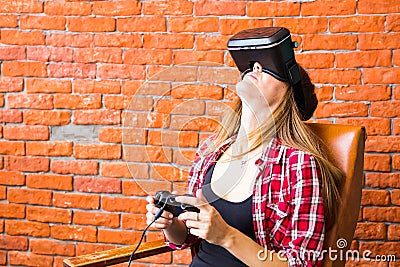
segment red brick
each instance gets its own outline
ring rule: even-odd
[[[400,137],[398,136],[372,136],[367,138],[366,143],[365,151],[370,152],[399,152],[400,150]]]
[[[165,81],[184,82],[192,82],[197,81],[197,75],[198,69],[197,67],[187,66],[174,66],[174,67],[155,73],[155,75],[151,77],[152,82],[153,81]]]
[[[205,51],[214,50],[221,50],[225,51],[226,49],[226,45],[230,36],[225,36],[209,35],[203,34],[205,35],[197,35],[196,38],[196,50],[201,51],[201,50]]]
[[[363,223],[358,223],[357,226],[354,236],[355,239],[361,239],[366,240],[375,239],[386,239],[386,230],[387,228],[385,224],[383,223],[361,222]]]
[[[26,58],[26,56],[25,47],[11,46],[7,46],[3,47],[0,47],[0,60],[22,60]]]
[[[36,125],[41,125],[58,126],[65,125],[69,124],[71,115],[69,111],[59,111],[51,110],[53,111],[45,110],[24,110],[24,114],[23,115],[25,124]]]
[[[9,62],[7,61],[2,63],[2,74],[6,76],[25,76],[42,77],[46,77],[47,75],[46,67],[45,63],[39,62]]]
[[[98,137],[101,142],[122,143],[122,129],[120,128],[100,128],[99,131],[99,135]]]
[[[328,28],[328,19],[326,18],[276,18],[274,23],[276,24],[274,25],[280,25],[285,27],[289,29],[291,33],[298,34],[302,34],[321,33],[326,32]]]
[[[94,40],[93,34],[71,34],[59,33],[55,33],[53,34],[49,34],[46,38],[46,45],[52,46],[65,47],[63,46],[74,47],[91,47],[93,43],[93,38]]]
[[[4,138],[10,140],[48,140],[49,138],[49,128],[46,126],[10,126],[6,125],[3,130]]]
[[[139,34],[129,33],[131,34],[116,34],[108,33],[110,34],[101,33],[97,33],[94,37],[94,45],[97,47],[122,47],[135,48],[142,47],[143,45],[142,36]]]
[[[116,1],[118,2],[110,1],[111,2],[105,1],[101,1],[99,2],[93,2],[93,14],[95,15],[112,16],[124,16],[137,15],[141,13],[141,2],[135,1]]]
[[[26,144],[26,147],[27,155],[40,156],[71,156],[72,154],[72,142],[30,142]]]
[[[194,118],[191,116],[178,115],[174,115],[171,119],[171,123],[170,128],[174,130],[179,130],[200,131],[208,131],[210,132],[215,131],[218,125],[219,118],[209,116],[205,117],[203,117],[199,116]]]
[[[329,69],[314,69],[316,70],[312,70],[308,71],[310,77],[314,83],[322,83],[343,84],[347,84],[345,85],[354,84],[360,84],[361,82],[361,72],[358,70],[349,70]]]
[[[157,48],[164,48],[162,49],[169,48],[193,48],[194,42],[194,36],[191,34],[145,34],[144,36],[144,40],[143,47],[148,49],[149,47],[150,49]],[[147,51],[149,50],[145,50],[143,51]]]
[[[400,86],[396,86],[393,90],[392,96],[393,94],[394,99],[399,100],[400,100]]]
[[[94,244],[88,243],[77,243],[76,246],[76,256],[84,255],[103,251],[113,249],[117,247],[114,245],[104,244],[92,243]]]
[[[85,224],[98,226],[102,226],[112,228],[116,228],[120,226],[120,215],[118,214],[108,213],[90,212],[76,211],[75,213],[74,211],[73,222],[75,224]]]
[[[400,159],[399,155],[393,155],[392,164],[394,169],[398,169],[399,171],[400,167]]]
[[[389,203],[389,193],[388,191],[380,190],[371,190],[363,189],[362,194],[361,205],[364,206],[387,206]]]
[[[317,87],[316,86],[315,91],[318,101],[328,101],[332,99],[333,93],[333,87],[329,86],[320,86],[322,87]]]
[[[376,154],[365,154],[364,157],[364,170],[369,171],[390,171],[390,155]]]
[[[14,28],[18,26],[18,21],[17,16],[7,15],[3,15],[1,16],[0,17],[0,27],[3,28]]]
[[[157,180],[161,180],[171,182],[176,182],[183,181],[187,180],[188,176],[188,173],[181,168],[179,168],[172,166],[156,165],[152,165],[150,176],[152,178]]]
[[[204,99],[221,100],[223,96],[223,88],[220,86],[216,86],[197,84],[182,84],[182,85],[174,87],[171,91],[171,97],[180,99],[184,98],[193,99],[191,98],[200,99]]]
[[[44,45],[45,43],[45,36],[42,32],[38,31],[32,31],[26,32],[15,30],[1,30],[1,42],[5,44],[24,45]]]
[[[27,236],[44,237],[48,237],[50,234],[50,229],[49,225],[44,223],[36,222],[18,221],[15,220],[11,221],[6,221],[5,227],[6,231],[7,234],[12,235],[22,235]]]
[[[93,124],[106,124],[104,125],[120,124],[121,120],[121,111],[117,110],[77,110],[79,111],[74,111],[74,124],[86,124],[84,125]]]
[[[124,128],[122,132],[121,141],[124,144],[146,144],[147,130],[141,129],[128,128]]]
[[[1,77],[0,78],[0,92],[19,92],[23,90],[23,79],[21,78],[2,77]]]
[[[378,102],[373,102],[371,103],[370,112],[370,116],[383,117],[396,117],[400,116],[400,101],[380,101]]]
[[[52,109],[53,107],[53,97],[52,95],[42,94],[25,94],[27,95],[11,94],[13,95],[8,95],[8,104],[9,108],[20,108],[41,109]]]
[[[24,185],[25,183],[25,176],[20,172],[10,171],[6,171],[0,170],[0,184],[5,185]]]
[[[78,80],[74,80],[73,89],[74,93],[83,94],[91,94],[95,93],[102,94],[117,94],[121,92],[120,84],[119,81],[111,81],[103,80],[105,81],[84,80],[80,80],[76,79]]]
[[[16,157],[10,156],[5,158],[5,169],[10,170],[18,171],[35,172],[47,172],[49,169],[49,164],[50,162],[48,158],[34,157],[31,158],[27,157]]]
[[[31,188],[46,189],[61,190],[65,190],[69,191],[72,190],[72,176],[65,176],[46,174],[34,174],[30,175],[26,175],[26,183],[27,187]]]
[[[98,232],[98,242],[110,243],[123,244],[133,244],[139,241],[141,235],[140,232],[122,231],[109,230],[99,229]]]
[[[384,50],[382,51],[367,51],[361,52],[339,53],[336,54],[336,67],[341,68],[353,68],[364,67],[387,66],[392,66],[392,52],[388,50]]]
[[[149,64],[156,65],[170,65],[172,61],[172,51],[168,49],[130,49],[125,51],[124,52],[124,63],[129,64],[145,65]]]
[[[155,195],[157,191],[162,190],[166,190],[171,191],[171,182],[167,181],[156,181],[140,180],[136,180],[132,181],[130,180],[128,181],[123,181],[122,186],[123,195],[126,196],[142,196]]]
[[[332,68],[334,67],[335,55],[331,53],[303,53],[299,54],[296,54],[296,61],[304,68]]]
[[[48,69],[49,77],[58,78],[95,78],[96,74],[96,66],[95,64],[73,63],[52,63],[48,65]]]
[[[174,163],[179,164],[177,165],[191,166],[195,157],[195,154],[196,150],[192,150],[174,149],[173,151],[173,155]]]
[[[393,119],[393,134],[399,135],[400,133],[400,121],[399,119],[395,119],[394,121]]]
[[[123,18],[117,19],[117,30],[123,32],[136,32],[134,33],[141,32],[165,32],[166,30],[166,20],[165,18],[155,17],[148,17],[143,17]]]
[[[171,162],[172,158],[172,152],[170,148],[166,148],[159,146],[128,146],[124,148],[124,160],[128,162],[162,162],[167,163]]]
[[[39,239],[32,239],[34,240],[30,240],[30,248],[32,252],[38,254],[53,255],[53,254],[57,255],[74,256],[75,254],[75,245],[72,243],[58,242],[58,241]]]
[[[145,77],[145,67],[141,65],[137,65],[117,64],[102,64],[98,66],[98,77],[101,78],[111,78],[132,79],[136,79],[143,80]]]
[[[103,196],[101,200],[101,205],[103,210],[115,212],[115,211],[120,212],[142,213],[146,213],[146,209],[145,207],[147,203],[144,199],[125,198],[121,197],[117,197]]]
[[[52,266],[53,262],[53,257],[51,256],[45,256],[32,253],[28,252],[10,251],[8,255],[9,260],[8,260],[10,264],[14,265],[33,266]]]
[[[53,197],[53,205],[57,207],[68,208],[90,209],[97,209],[99,208],[99,204],[100,198],[98,195],[84,194],[62,193],[54,192]]]
[[[239,18],[241,19],[234,18],[236,19],[230,18],[221,18],[220,21],[220,33],[224,35],[233,34],[237,33],[242,30],[250,28],[265,27],[272,26],[272,20],[270,19],[249,19]]]
[[[49,30],[65,30],[66,20],[64,17],[60,16],[21,16],[20,19],[20,29],[30,29]]]
[[[372,34],[358,34],[358,46],[359,50],[375,50],[380,49],[384,50],[389,49],[393,49],[400,48],[400,44],[398,41],[400,37],[400,33],[376,33]]]
[[[356,2],[349,0],[344,0],[339,2],[334,1],[312,2],[308,2],[302,3],[301,8],[301,14],[304,16],[323,16],[340,15],[344,15],[355,14],[356,10]]]
[[[400,190],[392,190],[391,193],[391,204],[393,204],[399,206],[400,204]]]
[[[316,35],[310,34],[303,37],[303,50],[355,50],[357,42],[357,36],[349,35]]]
[[[147,226],[146,219],[143,215],[139,214],[122,214],[122,228],[124,229],[128,229],[141,230],[145,228]]]
[[[48,190],[27,189],[21,188],[9,188],[8,191],[8,201],[14,203],[25,203],[29,204],[46,205],[51,205],[52,199],[52,192]]]
[[[386,84],[393,84],[400,83],[400,68],[367,68],[369,69],[364,69],[364,81],[365,83]]]
[[[385,18],[381,16],[353,16],[355,17],[337,18],[330,18],[330,31],[333,32],[383,32],[385,27]]]
[[[147,144],[154,145],[158,145],[182,147],[197,147],[198,145],[198,133],[194,132],[190,132],[164,131],[149,131],[147,138],[148,139]]]
[[[169,18],[168,23],[168,29],[172,32],[217,32],[218,30],[218,19],[216,18],[207,17],[203,18],[187,17],[172,17],[174,18]]]
[[[27,79],[26,82],[26,91],[29,93],[69,93],[73,90],[72,89],[71,81],[54,80],[44,79]]]
[[[337,100],[343,100],[364,101],[370,101],[389,100],[391,96],[391,89],[387,86],[379,86],[363,85],[358,86],[353,86],[337,87],[336,89],[335,96]]]
[[[246,2],[244,1],[225,1],[221,2],[215,1],[211,2],[205,1],[198,1],[194,3],[194,15],[197,16],[202,16],[215,15],[219,16],[228,15],[233,15],[242,16],[245,14],[246,6]]]
[[[18,156],[25,155],[25,151],[24,144],[23,142],[16,142],[0,141],[0,154],[13,155]]]
[[[27,250],[28,248],[28,240],[26,237],[10,236],[4,235],[0,235],[0,249],[19,250]]]
[[[247,16],[252,17],[271,17],[292,16],[296,16],[300,15],[300,3],[292,2],[247,2]]]
[[[371,187],[380,188],[400,188],[400,183],[399,185],[398,181],[400,177],[400,173],[368,173],[366,174],[365,183],[366,185]]]
[[[61,15],[66,16],[77,15],[75,16],[84,15],[90,15],[91,13],[92,8],[90,3],[88,2],[45,2],[44,5],[44,13],[48,15]]]
[[[342,118],[336,120],[337,125],[338,124],[342,124],[358,126],[363,126],[366,128],[367,134],[368,136],[377,135],[389,135],[390,133],[390,119],[382,118]]]
[[[58,94],[54,96],[54,107],[56,108],[67,109],[97,109],[101,107],[101,96],[99,95],[80,95],[62,94]]]
[[[19,204],[9,204],[0,202],[0,217],[5,218],[17,218],[21,219],[25,217],[25,205]],[[1,238],[0,241],[0,248],[2,247],[1,244]]]
[[[111,63],[122,63],[122,49],[118,48],[79,48],[74,50],[74,58],[75,62],[86,63],[94,63],[98,62]]]
[[[18,110],[0,110],[0,122],[6,122],[17,123],[22,122],[22,111]]]
[[[398,14],[387,14],[386,18],[386,22],[385,27],[386,32],[399,31],[400,31],[400,15]]]
[[[36,206],[28,206],[26,209],[26,218],[31,221],[36,221],[50,223],[64,223],[68,224],[72,222],[72,210],[68,209],[55,208],[51,208]]]
[[[65,161],[57,160],[53,160],[51,166],[51,171],[55,173],[64,174],[70,174],[90,175],[94,175],[98,174],[98,164],[96,161],[84,160]]]
[[[1,7],[0,8],[0,12],[5,13],[40,13],[43,11],[43,7],[41,2],[39,2],[32,0],[16,0],[14,1],[6,2],[2,3]]]
[[[56,239],[67,240],[72,240],[90,242],[95,242],[97,241],[96,234],[97,231],[95,227],[83,226],[79,226],[59,225],[55,225],[51,226],[51,234],[52,238]]]
[[[120,179],[114,178],[99,178],[79,177],[75,177],[74,180],[74,187],[75,191],[93,193],[91,192],[98,193],[121,193],[121,183]]]
[[[199,70],[199,74],[198,81],[203,83],[207,83],[209,82],[213,84],[234,84],[234,85],[241,80],[240,75],[237,69],[227,68],[213,67],[210,67],[206,68],[200,68]],[[178,80],[181,81],[186,81],[184,80]]]
[[[360,14],[381,13],[385,14],[389,13],[393,13],[400,12],[400,4],[398,1],[394,0],[387,0],[379,2],[379,3],[375,1],[371,0],[360,0],[358,3],[358,11]]]
[[[70,17],[67,21],[68,30],[72,32],[111,32],[115,30],[115,19],[106,17],[81,17],[79,18],[75,17]]]
[[[1,264],[5,266],[7,259],[7,252],[5,251],[0,251],[0,264]]]
[[[122,122],[124,126],[129,126],[143,128],[143,127],[152,128],[166,128],[169,126],[170,120],[169,114],[157,113],[152,112],[147,114],[148,113],[130,112],[125,112],[122,116],[123,119]]]
[[[174,63],[176,64],[180,64],[190,62],[214,62],[223,64],[224,62],[224,52],[220,51],[177,51],[175,52],[174,53]]]
[[[368,112],[368,107],[366,104],[362,103],[336,103],[332,102],[330,103],[320,103],[317,108],[314,114],[315,118],[332,117],[340,117],[367,116]]]
[[[363,218],[364,220],[375,221],[385,221],[394,223],[395,222],[400,222],[400,207],[364,207],[363,210]]]
[[[206,105],[206,114],[212,116],[223,116],[229,111],[227,110],[232,110],[232,102],[207,102]]]
[[[131,178],[148,178],[148,168],[147,164],[139,163],[119,163],[103,162],[100,167],[102,176],[112,177]]]
[[[143,9],[142,13],[145,15],[191,15],[193,11],[193,4],[191,1],[185,0],[181,0],[179,1],[157,1],[143,2]]]
[[[73,60],[73,52],[72,48],[50,47],[28,47],[27,50],[27,59],[32,60],[45,62],[49,61],[60,62],[72,62]]]
[[[2,93],[0,96],[0,107],[4,107],[5,99],[4,101],[4,96]],[[1,133],[0,135],[1,137]]]
[[[185,100],[169,99],[163,98],[165,99],[160,99],[156,102],[154,106],[154,110],[155,112],[171,114],[187,114],[192,115],[202,114],[204,113],[205,105],[204,101],[200,100]]]
[[[388,228],[388,239],[391,240],[400,240],[400,225],[389,225]]]

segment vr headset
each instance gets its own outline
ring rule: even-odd
[[[293,48],[297,47],[297,42],[292,41],[289,30],[283,27],[263,27],[261,28],[255,28],[241,31],[230,38],[227,45],[230,53],[234,61],[242,75],[242,77],[247,73],[252,71],[255,62],[259,62],[262,66],[262,71],[267,73],[279,80],[285,82],[289,82],[294,91],[294,97],[301,114],[305,109],[305,103],[304,96],[301,84],[301,77],[298,64],[295,59]]]

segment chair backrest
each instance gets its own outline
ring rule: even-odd
[[[355,230],[359,213],[361,198],[363,172],[364,152],[364,147],[366,136],[365,127],[330,124],[310,123],[309,125],[315,133],[319,136],[329,149],[328,154],[329,159],[333,162],[344,172],[345,178],[341,190],[342,203],[339,205],[336,219],[332,226],[327,231],[325,237],[324,248],[327,252],[332,251],[332,256],[338,259],[334,261],[329,258],[329,253],[324,254],[324,267],[335,267],[344,266],[346,261],[345,256],[347,250],[351,244]],[[333,250],[339,251],[334,254]]]

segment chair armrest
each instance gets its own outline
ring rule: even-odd
[[[114,265],[119,263],[128,262],[131,254],[136,247],[136,244],[130,246],[118,248],[110,250],[84,255],[66,259],[62,262],[64,267],[101,267]],[[136,252],[133,259],[138,259],[147,257],[168,252],[173,250],[167,245],[166,245],[164,240],[159,240],[155,241],[142,243]]]

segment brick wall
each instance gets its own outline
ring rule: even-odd
[[[400,258],[400,119],[400,2],[396,0],[381,0],[305,1],[301,3],[278,1],[200,1],[195,0],[149,1],[49,1],[1,0],[0,5],[0,58],[1,62],[0,97],[0,265],[37,266],[61,266],[64,258],[136,243],[145,225],[145,195],[158,189],[183,190],[188,168],[197,144],[214,129],[226,106],[235,98],[231,90],[238,79],[238,74],[226,49],[226,42],[231,35],[244,28],[264,26],[287,26],[299,44],[296,54],[297,59],[309,72],[317,87],[320,104],[314,116],[320,121],[366,126],[368,134],[365,158],[365,176],[361,212],[352,248],[371,251],[375,254],[395,254]],[[180,267],[189,262],[188,250],[150,258],[134,266],[160,266],[167,263]],[[158,232],[150,232],[147,240],[161,237]],[[377,263],[363,262],[364,266],[377,266]],[[382,263],[378,266],[400,266],[395,264]],[[185,63],[203,61],[208,64]]]

